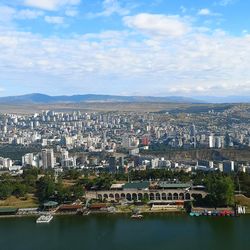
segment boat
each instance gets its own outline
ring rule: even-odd
[[[89,215],[90,213],[91,212],[87,210],[83,212],[82,215],[85,216]]]
[[[205,210],[201,212],[197,212],[193,211],[188,214],[193,217],[195,216],[199,217],[197,216],[207,216],[209,217],[214,216],[218,217],[221,216],[226,217],[224,216],[229,216],[234,217],[238,215],[233,211],[229,210],[218,211],[216,210]]]
[[[53,218],[53,216],[49,214],[50,215],[43,215],[39,217],[36,221],[36,223],[40,224],[41,223],[50,223],[50,222]]]
[[[135,214],[131,215],[131,218],[134,219],[142,219],[143,217],[143,215],[141,214]]]
[[[194,216],[198,217],[199,215],[200,217],[200,213],[196,212],[190,212],[189,215],[193,217]]]

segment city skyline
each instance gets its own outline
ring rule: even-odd
[[[250,95],[250,58],[249,36],[250,25],[246,23],[250,4],[243,0],[185,1],[187,0],[169,1],[156,0],[152,1],[133,0],[128,1],[118,0],[96,0],[92,1],[82,0],[17,0],[11,1],[3,0],[0,4],[0,96],[9,96],[40,92],[52,95],[65,95],[90,93],[95,94],[169,96],[206,96]]]

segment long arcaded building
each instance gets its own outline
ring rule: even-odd
[[[146,181],[143,182],[134,182],[122,184],[116,184],[112,185],[110,190],[86,191],[86,198],[91,199],[95,199],[111,201],[127,200],[130,201],[134,200],[135,201],[139,201],[143,200],[168,202],[169,201],[191,201],[194,197],[198,195],[204,198],[207,194],[204,189],[204,187],[198,186],[200,187],[195,187],[190,184],[186,184],[161,182],[155,187],[150,186],[150,183]]]

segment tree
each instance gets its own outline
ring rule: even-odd
[[[55,194],[56,188],[55,190],[55,185],[53,177],[49,175],[45,175],[47,176],[40,178],[38,182],[37,183],[37,195],[38,199],[42,202],[49,199],[51,196]]]
[[[72,191],[75,198],[78,199],[82,197],[84,193],[83,188],[83,186],[78,184],[76,186],[75,184],[72,188]]]
[[[27,192],[33,193],[34,191],[35,193],[36,183],[39,171],[37,168],[27,168],[29,169],[25,169],[23,175],[22,174],[24,184],[25,184],[27,188]]]
[[[56,184],[56,193],[57,201],[61,203],[62,202],[64,202],[70,200],[71,196],[71,193],[70,188],[63,186],[63,184],[61,180]]]
[[[19,182],[18,181],[15,185],[13,192],[13,196],[14,194],[17,198],[20,197],[24,197],[27,192],[27,189],[26,185],[23,184]]]
[[[206,179],[206,184],[209,194],[207,198],[207,199],[215,208],[221,206],[228,206],[233,205],[234,201],[234,184],[232,179],[228,176],[217,176],[215,175]]]
[[[72,180],[77,180],[81,175],[81,174],[78,170],[74,169],[69,169],[71,170],[66,171],[64,175],[65,177],[66,178]]]
[[[0,199],[6,199],[11,196],[11,195],[13,191],[13,189],[11,183],[7,182],[4,182],[0,183]]]

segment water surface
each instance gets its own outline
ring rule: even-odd
[[[191,217],[184,215],[146,215],[142,221],[130,219],[128,215],[92,215],[84,217],[72,216],[64,216],[54,217],[50,224],[35,224],[35,218],[12,218],[0,219],[0,249],[3,250],[86,250],[98,249],[107,250],[113,249],[126,250],[164,250],[169,249],[176,250],[180,249],[191,250],[196,250],[249,249],[250,216],[244,216],[236,218],[226,217],[227,218],[209,217]]]

